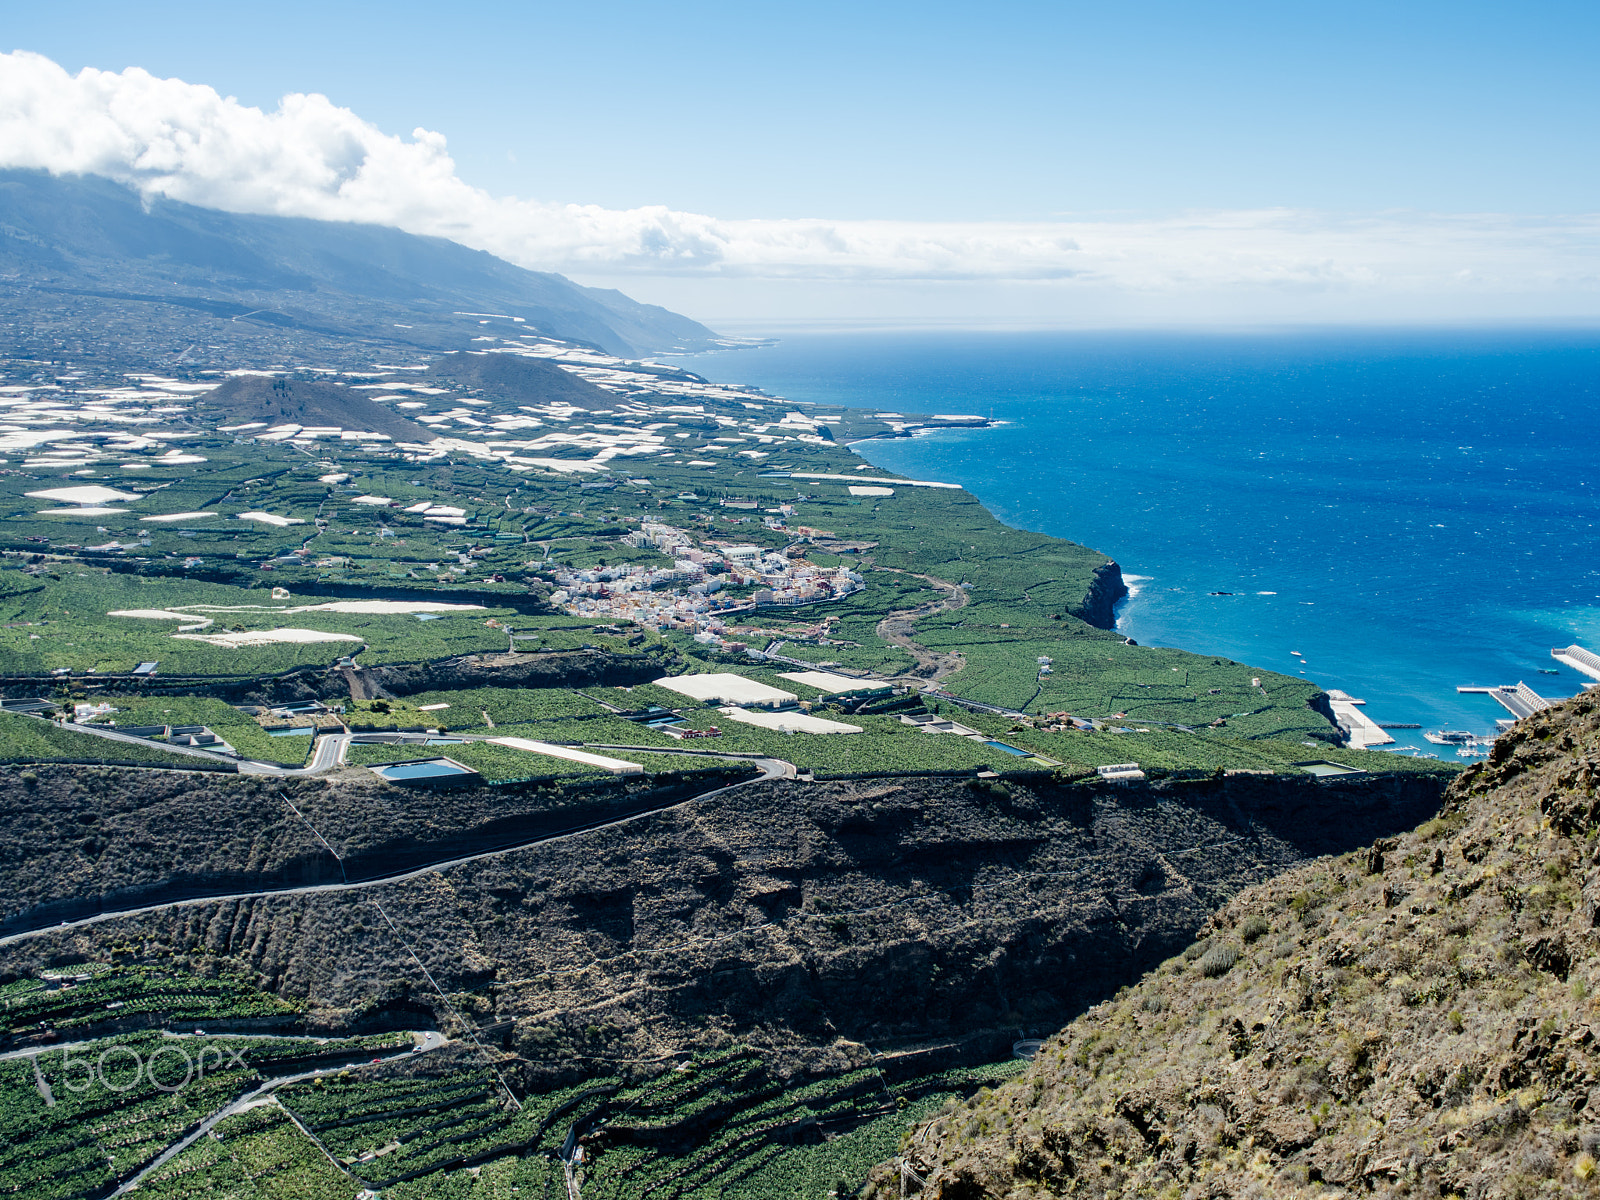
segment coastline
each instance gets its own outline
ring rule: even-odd
[[[1549,646],[1600,643],[1600,599],[1584,565],[1600,554],[1600,529],[1590,522],[1592,481],[1526,427],[1506,428],[1507,406],[1526,405],[1574,432],[1600,427],[1600,413],[1588,399],[1596,350],[1591,336],[1419,330],[1378,337],[1331,329],[1270,338],[1252,335],[1032,333],[794,335],[775,347],[703,367],[707,374],[755,381],[771,394],[863,411],[982,413],[992,418],[982,439],[942,428],[874,438],[854,449],[889,472],[962,482],[1012,528],[1043,531],[1103,548],[1142,580],[1119,608],[1118,628],[1142,643],[1181,646],[1250,663],[1364,698],[1375,721],[1491,734],[1504,712],[1492,699],[1455,690],[1526,683],[1550,699],[1574,694],[1585,680],[1548,656]],[[1421,738],[1401,737],[1420,751],[1434,752]]]
[[[1100,629],[1116,630],[1118,619],[1117,607],[1134,594],[1128,586],[1118,562],[1108,554],[1106,561],[1094,570],[1089,586],[1079,602],[1070,609],[1073,615]],[[869,466],[876,466],[855,448],[869,443],[914,438],[949,430],[976,431],[997,429],[1011,422],[981,417],[946,417],[910,414],[888,432],[876,433],[847,442],[843,445]],[[893,480],[897,485],[953,487],[968,492],[1000,524],[1021,533],[1036,534],[1103,553],[1083,543],[1013,524],[1005,520],[964,485],[913,480]],[[790,477],[804,477],[791,472]]]

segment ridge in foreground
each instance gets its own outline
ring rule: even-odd
[[[1585,695],[1524,721],[1498,742],[1492,757],[1453,782],[1440,815],[1409,834],[1304,866],[1241,893],[1212,919],[1193,946],[1047,1041],[1030,1070],[996,1091],[953,1103],[906,1136],[900,1160],[879,1168],[866,1194],[878,1200],[910,1194],[933,1200],[1064,1197],[1499,1196],[1589,1195],[1600,1189],[1600,996],[1600,845],[1600,699]]]

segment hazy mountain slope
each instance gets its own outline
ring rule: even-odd
[[[1218,914],[1193,948],[1065,1028],[1016,1082],[945,1111],[906,1139],[908,1193],[934,1200],[1071,1196],[1281,1196],[1351,1194],[1476,1197],[1592,1194],[1600,1184],[1600,1000],[1591,995],[1599,981],[1600,698],[1584,696],[1520,724],[1484,763],[1453,783],[1442,814],[1406,836],[1296,869],[1242,893]],[[901,1196],[902,1171],[894,1164],[879,1170],[873,1195]]]
[[[529,271],[443,239],[413,235],[385,227],[228,213],[162,200],[146,206],[134,192],[104,178],[0,170],[0,275],[5,283],[166,304],[200,301],[192,307],[234,318],[262,309],[292,323],[342,327],[390,330],[400,340],[438,341],[442,334],[407,317],[444,320],[450,344],[461,344],[480,328],[458,315],[463,312],[506,314],[553,337],[588,342],[622,355],[710,345],[716,335],[686,317],[631,300],[616,291],[584,288],[556,274]]]

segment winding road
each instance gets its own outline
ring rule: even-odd
[[[413,1036],[421,1039],[410,1049],[372,1059],[370,1053],[357,1055],[347,1062],[338,1062],[308,1071],[271,1078],[204,1119],[185,1137],[174,1143],[111,1193],[112,1198],[134,1191],[145,1178],[209,1133],[221,1120],[254,1106],[282,1086],[315,1078],[339,1071],[409,1058],[416,1054],[438,1049],[450,1043],[437,1031],[413,1031]]]
[[[109,1195],[115,1197],[131,1192],[149,1175],[204,1137],[221,1121],[269,1099],[277,1089],[286,1085],[348,1070],[406,1059],[451,1045],[453,1041],[434,1029],[405,1031],[414,1039],[412,1046],[395,1053],[373,1057],[371,1050],[354,1051],[310,1070],[269,1078],[205,1118],[183,1137],[169,1146]],[[204,1038],[209,1041],[234,1038],[302,1041],[316,1045],[324,1044],[330,1039],[307,1035],[276,1035],[216,1033],[192,1034],[163,1031],[166,1037],[178,1039]],[[0,1060],[37,1059],[56,1052],[80,1049],[92,1043],[72,1041],[0,1054]]]
[[[401,883],[466,864],[500,857],[543,844],[569,839],[600,830],[624,826],[641,819],[692,805],[722,794],[773,779],[793,779],[797,771],[792,763],[760,755],[662,749],[657,747],[595,746],[599,749],[628,749],[683,756],[747,760],[762,769],[760,775],[693,796],[612,819],[589,822],[476,853],[445,858],[408,869],[361,880],[208,894],[149,904],[25,930],[0,937],[0,948],[49,934],[67,932],[105,922],[178,908],[248,900],[357,891]],[[333,736],[348,741],[349,734]]]
[[[314,774],[341,765],[351,735],[347,733],[326,735],[315,739],[310,761],[304,767],[294,768],[237,757],[195,747],[170,744],[121,732],[113,728],[93,725],[65,724],[56,727],[82,734],[181,756],[198,758],[209,762],[236,766],[239,773],[288,777]],[[140,764],[127,764],[136,767]]]

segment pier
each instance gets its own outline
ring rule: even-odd
[[[1495,687],[1457,687],[1457,693],[1487,694],[1496,700],[1511,713],[1515,719],[1520,720],[1552,706],[1555,702],[1540,696],[1520,680],[1516,685],[1503,685]]]
[[[1554,648],[1550,652],[1552,658],[1563,663],[1577,671],[1600,681],[1600,656],[1578,645],[1574,644],[1564,648]]]
[[[1329,701],[1339,725],[1348,734],[1348,745],[1356,750],[1378,745],[1392,744],[1395,739],[1364,714],[1359,707],[1365,704],[1364,700],[1353,698],[1339,689],[1330,689],[1327,694]]]

